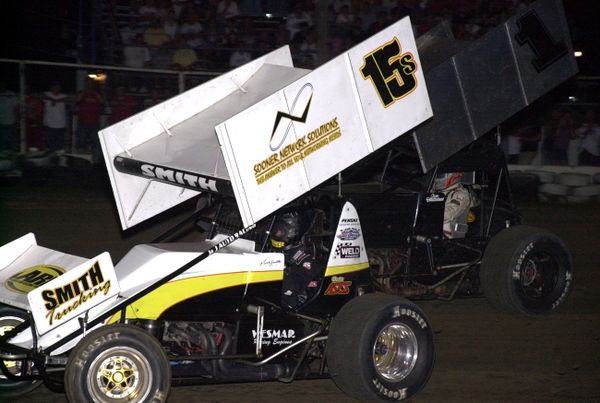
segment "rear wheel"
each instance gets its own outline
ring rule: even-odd
[[[157,340],[143,330],[129,325],[113,325],[102,327],[92,332],[82,339],[70,354],[65,374],[65,388],[68,400],[72,402],[162,402],[166,401],[170,385],[170,367],[166,356]]]
[[[570,253],[561,239],[548,231],[533,227],[519,225],[505,229],[492,238],[485,251],[480,271],[480,276],[483,293],[492,305],[500,310],[527,315],[538,315],[548,313],[556,309],[565,299],[570,291],[572,279],[572,266]]]
[[[415,394],[426,384],[433,368],[434,358],[433,332],[423,312],[413,303],[395,296],[380,294],[368,294],[354,299],[344,306],[331,323],[326,353],[329,372],[337,386],[347,394],[362,401],[379,401],[402,400]]]
[[[41,383],[41,380],[36,380],[14,381],[9,379],[0,372],[0,400],[4,401],[5,399],[22,395],[27,393],[38,387]],[[0,337],[27,319],[26,313],[12,308],[2,307],[0,310]],[[23,362],[19,361],[5,360],[4,364],[10,373],[14,375],[21,375],[23,368]]]

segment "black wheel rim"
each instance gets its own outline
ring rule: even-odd
[[[518,279],[514,278],[518,285],[517,292],[525,308],[537,311],[546,310],[550,309],[554,301],[557,297],[557,291],[559,286],[561,270],[561,265],[555,256],[547,251],[538,250],[532,252],[525,257],[522,263]]]

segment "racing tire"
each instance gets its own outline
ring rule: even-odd
[[[534,174],[538,177],[539,181],[541,184],[554,183],[556,179],[556,175],[555,173],[550,171],[536,170],[528,170],[525,172],[529,173]]]
[[[65,390],[67,398],[70,402],[165,402],[169,393],[171,378],[170,366],[166,355],[158,341],[144,330],[131,325],[118,324],[100,327],[86,335],[70,353],[65,372]]]
[[[553,312],[566,298],[571,289],[572,277],[572,258],[567,248],[560,238],[548,231],[530,226],[518,225],[505,229],[492,238],[485,250],[480,270],[481,287],[484,295],[493,307],[514,314],[522,314],[528,316],[536,316]]]
[[[590,185],[592,179],[590,175],[581,173],[559,173],[557,179],[557,183],[561,185],[578,187],[581,186],[586,186]]]
[[[342,307],[331,323],[326,350],[326,356],[329,372],[336,386],[347,394],[361,401],[396,401],[408,398],[423,388],[429,379],[433,368],[435,355],[432,329],[425,315],[417,305],[403,298],[385,294],[368,294],[355,298]]]
[[[9,401],[6,399],[17,397],[28,393],[43,384],[41,380],[35,380],[13,381],[5,377],[0,370],[0,401]],[[27,316],[24,312],[14,309],[6,307],[0,307],[0,336],[26,320]],[[20,367],[21,363],[14,361],[3,361],[11,373],[18,374],[20,373]]]

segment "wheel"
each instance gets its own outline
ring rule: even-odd
[[[4,401],[8,398],[16,397],[27,393],[35,389],[41,384],[41,380],[36,380],[14,381],[7,379],[0,370],[0,401]],[[0,307],[0,337],[7,332],[26,320],[27,316],[24,312],[14,309],[6,307]],[[22,368],[22,362],[18,361],[4,361],[4,364],[11,373],[15,375],[20,375]]]
[[[91,332],[80,341],[70,354],[65,373],[65,389],[68,400],[72,402],[161,402],[166,401],[170,386],[171,373],[169,363],[165,353],[157,340],[143,330],[131,325],[118,324],[101,327]]]
[[[336,385],[345,393],[361,401],[385,401],[400,400],[410,397],[425,386],[433,369],[434,357],[433,333],[430,324],[419,307],[403,298],[384,294],[368,294],[353,299],[343,307],[331,323],[326,350],[326,356],[329,372]]]
[[[505,311],[533,316],[548,313],[556,309],[565,299],[570,291],[572,279],[572,265],[571,256],[565,244],[555,235],[545,230],[528,226],[519,225],[505,229],[493,237],[485,250],[480,270],[480,277],[482,289],[485,296],[494,307]]]

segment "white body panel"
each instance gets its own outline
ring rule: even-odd
[[[114,268],[108,253],[104,253],[92,259],[87,259],[38,246],[32,233],[0,247],[0,262],[11,261],[4,267],[0,267],[0,294],[4,303],[33,313],[39,348],[47,347],[81,329],[80,318],[90,321],[102,315],[118,304],[144,290],[226,238],[222,234],[209,241],[193,243],[152,244],[135,246]],[[250,273],[271,271],[283,273],[284,259],[281,253],[254,253],[254,242],[238,239],[200,262],[172,280],[176,281],[192,277],[212,276],[243,271]],[[15,291],[7,284],[10,279],[29,268],[50,265],[62,268],[64,273],[27,293]],[[56,297],[55,290],[71,290],[75,281],[82,292],[51,310],[47,307]],[[31,330],[26,330],[9,341],[23,348],[31,348],[33,341]],[[60,354],[74,346],[81,337],[80,335],[51,354]],[[93,274],[98,281],[92,281],[90,269],[96,270]],[[98,276],[98,270],[101,270],[101,282]],[[84,290],[85,281],[90,289]]]

